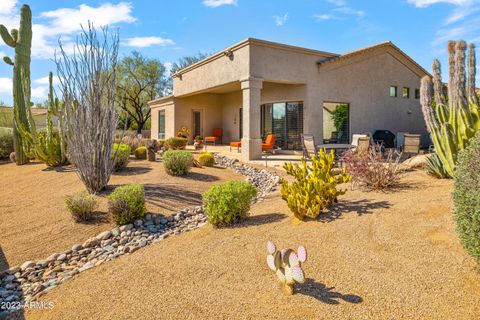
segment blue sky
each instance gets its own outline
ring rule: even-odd
[[[44,101],[47,93],[47,75],[49,71],[56,72],[52,59],[59,37],[68,48],[78,31],[80,26],[90,20],[97,26],[108,24],[119,28],[121,43],[121,55],[137,50],[150,57],[159,59],[167,65],[182,56],[203,52],[212,52],[220,50],[247,37],[252,37],[332,52],[341,53],[388,40],[393,42],[428,70],[434,57],[446,60],[445,47],[447,39],[463,39],[478,43],[480,39],[480,0],[307,0],[207,0],[107,1],[77,1],[33,0],[28,2],[33,12],[32,83],[32,101]],[[15,0],[0,0],[0,22],[11,28],[17,26],[19,9],[23,2]],[[0,61],[0,100],[11,104],[11,67]],[[0,41],[0,56],[8,55],[13,58],[13,50]]]

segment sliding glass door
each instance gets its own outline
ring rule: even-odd
[[[288,150],[301,150],[301,140],[300,136],[303,131],[303,102],[282,102],[278,103],[265,104],[261,106],[261,124],[262,138],[265,139],[268,134],[275,134],[275,146]]]

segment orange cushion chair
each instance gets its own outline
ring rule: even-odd
[[[274,146],[275,142],[275,135],[271,134],[268,134],[265,143],[262,144],[262,151],[273,151]]]
[[[212,136],[205,137],[204,142],[205,140],[205,143],[209,142],[213,142],[213,144],[216,144],[217,141],[222,141],[223,131],[223,129],[219,128],[214,128],[213,131]]]
[[[232,147],[237,148],[237,152],[239,152],[239,150],[241,147],[241,142],[230,142],[230,152],[232,149]]]

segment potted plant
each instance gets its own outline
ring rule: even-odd
[[[197,135],[196,137],[195,135],[194,142],[194,146],[195,150],[199,150],[203,148],[203,138],[201,136]]]
[[[177,132],[177,137],[181,137],[187,139],[188,139],[188,138],[190,134],[190,130],[186,127],[184,127],[186,126],[182,127],[180,131]]]

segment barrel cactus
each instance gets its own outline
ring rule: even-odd
[[[475,49],[474,45],[470,44],[468,52],[468,78],[466,71],[466,54],[467,45],[465,41],[450,41],[448,46],[449,56],[449,69],[448,98],[444,93],[444,87],[441,76],[441,66],[439,60],[434,60],[433,67],[433,81],[428,75],[421,80],[421,102],[423,115],[435,147],[435,153],[427,163],[427,171],[436,177],[453,177],[459,152],[467,147],[471,139],[480,128],[480,113],[478,99],[475,90],[475,80],[476,72]]]
[[[19,127],[29,128],[27,112],[27,108],[30,108],[30,99],[31,95],[30,84],[30,71],[31,53],[32,31],[32,14],[28,5],[23,5],[21,9],[20,18],[20,29],[13,29],[9,32],[5,26],[0,24],[0,35],[7,46],[14,48],[15,52],[14,62],[9,56],[3,57],[4,62],[13,66],[13,93],[14,115],[13,131],[14,137],[14,146],[16,157],[16,163],[20,165],[28,162],[28,158],[25,151],[30,147],[24,142],[20,133]]]
[[[291,249],[287,249],[277,250],[276,245],[271,241],[267,241],[267,264],[270,269],[275,272],[280,283],[283,292],[288,295],[292,295],[294,292],[294,283],[305,283],[305,278],[301,263],[305,262],[307,258],[307,252],[304,246],[298,246],[297,252]]]

